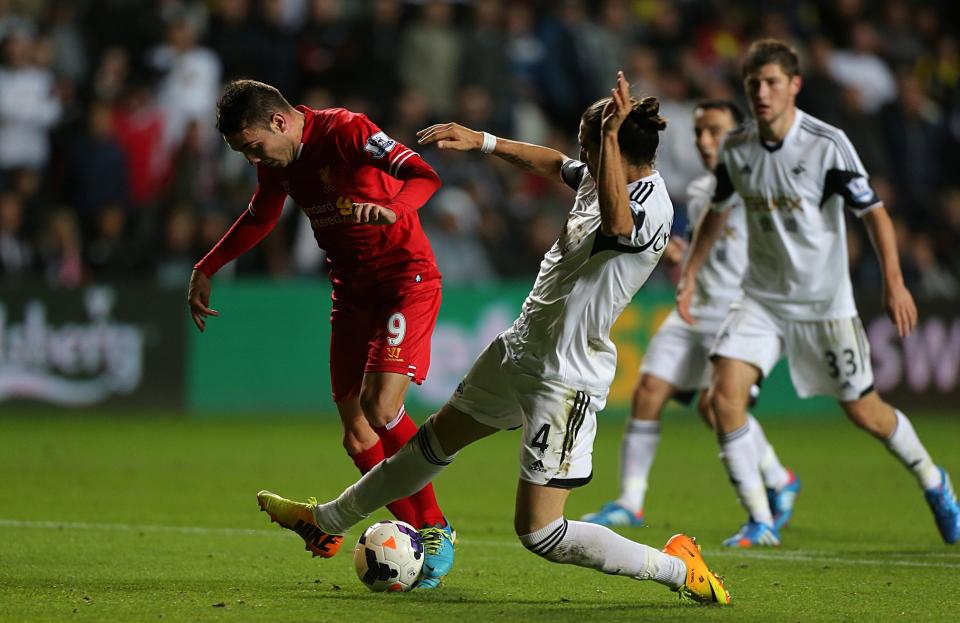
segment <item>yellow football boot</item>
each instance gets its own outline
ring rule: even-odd
[[[709,569],[700,551],[700,547],[693,538],[683,534],[676,534],[668,540],[662,551],[667,554],[680,558],[686,564],[687,572],[685,583],[677,590],[683,595],[701,603],[716,603],[725,605],[730,603],[730,596],[721,579]]]
[[[336,554],[342,543],[343,539],[342,535],[333,535],[323,532],[317,525],[312,509],[317,503],[316,498],[309,498],[306,503],[291,501],[268,491],[264,490],[257,494],[258,503],[262,511],[267,513],[272,521],[298,534],[306,542],[306,550],[311,552],[313,556],[318,556],[324,558],[331,558]]]

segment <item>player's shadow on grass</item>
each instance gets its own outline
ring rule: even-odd
[[[399,600],[397,604],[412,604],[441,603],[449,605],[460,604],[474,608],[483,607],[494,609],[508,605],[510,610],[504,611],[512,616],[519,616],[528,608],[531,618],[542,618],[545,613],[562,613],[566,615],[577,613],[587,614],[606,611],[617,612],[641,610],[651,614],[658,612],[676,612],[676,607],[702,607],[692,601],[672,599],[668,601],[644,601],[644,596],[637,595],[631,598],[625,594],[620,601],[609,601],[605,599],[592,602],[581,599],[571,599],[566,601],[558,597],[536,599],[507,597],[487,597],[465,594],[460,591],[451,591],[446,589],[442,591],[414,591],[408,595],[364,593],[360,592],[334,591],[311,594],[300,594],[292,596],[301,599],[313,599],[359,602],[390,600]]]

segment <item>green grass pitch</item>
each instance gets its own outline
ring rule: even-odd
[[[268,523],[255,504],[255,491],[267,487],[289,497],[331,497],[355,479],[355,470],[342,453],[337,423],[331,419],[187,420],[156,414],[122,415],[12,413],[10,407],[0,414],[0,474],[0,620],[7,621],[558,621],[956,621],[960,613],[960,547],[943,545],[915,482],[880,445],[836,415],[810,420],[767,420],[765,430],[786,464],[795,468],[804,482],[793,524],[785,531],[782,548],[725,552],[717,545],[738,526],[743,517],[719,462],[714,440],[692,415],[668,416],[647,502],[648,527],[623,531],[629,537],[659,548],[677,530],[697,536],[711,565],[726,577],[734,602],[730,608],[706,608],[682,601],[659,585],[548,563],[523,550],[511,531],[518,433],[507,432],[467,449],[437,482],[439,498],[461,537],[455,569],[442,591],[373,595],[356,580],[349,552],[330,560],[311,559],[296,536]],[[595,447],[595,481],[572,495],[567,515],[576,519],[615,494],[620,421],[603,420]],[[960,417],[916,416],[915,425],[936,459],[960,478]],[[360,532],[348,534],[347,551]]]

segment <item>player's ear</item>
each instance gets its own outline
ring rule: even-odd
[[[280,112],[275,112],[271,117],[271,125],[276,131],[283,134],[289,125],[285,116]]]
[[[800,75],[794,75],[790,80],[790,91],[792,95],[796,96],[800,91],[802,87],[803,80]]]

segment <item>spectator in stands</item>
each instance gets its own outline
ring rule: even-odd
[[[167,150],[175,150],[182,142],[190,121],[197,121],[203,129],[203,140],[212,143],[219,140],[214,129],[209,122],[210,111],[214,109],[220,91],[222,68],[220,60],[212,50],[198,45],[197,26],[185,15],[175,15],[167,25],[164,43],[151,50],[148,57],[151,67],[163,74],[157,87],[157,103],[164,116],[164,130],[162,147]]]
[[[168,179],[171,165],[171,151],[165,146],[164,135],[165,120],[162,112],[155,103],[149,84],[137,81],[126,87],[123,94],[113,109],[113,129],[115,137],[124,153],[127,170],[130,201],[134,210],[149,209],[155,204]]]
[[[176,204],[167,214],[163,229],[163,240],[157,255],[155,274],[158,284],[162,287],[181,288],[183,283],[188,280],[199,252],[196,242],[197,234],[197,220],[194,207],[187,203]]]
[[[82,244],[79,228],[73,212],[65,208],[58,208],[50,214],[45,230],[42,235],[39,255],[47,285],[56,288],[74,288],[82,284],[85,278]]]
[[[881,21],[877,28],[880,39],[883,43],[883,56],[893,67],[911,65],[923,54],[923,44],[911,26],[911,7],[903,0],[886,0],[883,7]]]
[[[425,95],[435,115],[441,116],[448,115],[453,109],[455,91],[460,79],[459,73],[462,41],[453,23],[453,6],[444,0],[427,0],[421,7],[419,16],[407,27],[397,54],[401,79],[405,87],[416,89]]]
[[[126,160],[125,155],[113,133],[112,112],[109,105],[102,101],[94,101],[89,105],[83,130],[73,138],[67,162],[68,167],[66,187],[76,211],[82,231],[88,236],[94,232],[97,212],[102,205],[112,203],[128,206],[130,202]]]
[[[472,5],[472,24],[467,28],[462,37],[462,50],[459,72],[461,86],[478,87],[491,99],[491,124],[482,126],[491,128],[491,132],[506,133],[513,132],[509,127],[514,96],[513,83],[511,77],[506,34],[503,27],[504,23],[503,4],[502,0],[479,0]]]
[[[22,200],[15,192],[1,192],[0,197],[0,284],[7,286],[13,284],[25,282],[33,265],[34,257],[32,243],[28,238],[24,229],[24,208]]]
[[[942,299],[954,299],[960,296],[960,280],[949,272],[936,253],[934,237],[926,231],[919,231],[912,236],[911,254],[919,274],[919,282],[914,290],[919,300]]]
[[[96,229],[86,249],[86,263],[94,275],[111,280],[131,280],[136,277],[141,257],[141,250],[136,240],[128,234],[128,211],[123,205],[116,203],[106,203],[98,207],[96,215]]]
[[[53,73],[47,68],[38,67],[31,61],[33,38],[26,32],[18,30],[9,33],[3,43],[3,64],[0,68],[0,174],[15,168],[26,167],[42,170],[47,164],[50,155],[49,134],[51,128],[59,121],[62,111],[61,103],[55,89],[55,79]]]
[[[402,11],[399,0],[372,0],[369,13],[356,20],[351,27],[351,44],[361,46],[360,59],[362,71],[358,71],[347,84],[350,91],[370,99],[376,99],[382,97],[384,93],[397,93],[402,90],[397,61],[402,39],[401,18]],[[388,119],[392,110],[379,110],[379,114]],[[335,85],[319,85],[329,89]],[[376,80],[370,80],[368,76],[376,76]]]
[[[257,37],[248,43],[256,50],[259,61],[256,79],[265,81],[288,93],[297,93],[298,83],[297,54],[297,29],[288,23],[283,0],[259,0],[254,4],[257,8]],[[205,121],[213,107],[212,103],[201,121],[205,123],[205,128],[211,125]]]
[[[298,93],[303,93],[311,88],[324,87],[358,81],[353,72],[360,72],[360,78],[371,76],[358,60],[362,59],[365,41],[354,41],[349,29],[344,27],[344,19],[342,13],[342,4],[340,0],[310,0],[307,18],[297,37],[295,54],[298,77]]]
[[[945,133],[938,105],[925,94],[917,77],[906,71],[902,71],[898,76],[899,93],[896,101],[883,109],[881,118],[893,170],[897,172],[894,181],[904,204],[908,206],[915,216],[929,225],[931,221],[929,216],[936,206],[936,192],[941,180],[941,170]]]
[[[79,84],[86,79],[89,69],[88,50],[85,44],[84,35],[80,27],[78,20],[80,8],[77,3],[70,0],[55,0],[50,8],[49,17],[48,35],[51,41],[53,50],[53,59],[52,68],[55,74],[70,81],[74,84]]]
[[[431,242],[437,264],[442,274],[445,283],[454,284],[471,284],[489,282],[495,278],[495,272],[483,246],[478,239],[477,230],[480,220],[478,209],[470,194],[458,187],[448,185],[439,191],[430,202],[430,210],[435,214],[431,225],[424,227]]]
[[[829,70],[832,77],[844,86],[856,89],[859,93],[862,107],[867,114],[877,113],[884,105],[896,98],[896,83],[891,69],[883,62],[878,53],[880,44],[876,31],[870,23],[863,19],[854,23],[851,28],[849,49],[842,49],[835,51],[829,61]]]
[[[258,72],[261,60],[258,56],[256,46],[250,44],[257,39],[258,33],[251,15],[251,0],[217,0],[213,5],[207,43],[220,59],[223,67],[223,79],[227,80],[255,76]]]
[[[110,102],[116,102],[123,94],[126,87],[130,72],[130,63],[129,54],[126,49],[118,46],[113,46],[105,49],[99,59],[91,81],[85,87],[84,99],[88,101],[100,100]]]

